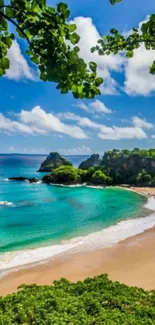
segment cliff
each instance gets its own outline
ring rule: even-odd
[[[88,168],[93,167],[99,167],[101,162],[101,160],[99,154],[94,154],[92,155],[91,156],[91,157],[84,161],[79,165],[79,169],[87,170]]]
[[[72,166],[72,163],[71,163],[60,155],[59,153],[55,152],[51,152],[48,157],[44,160],[39,169],[39,172],[50,172],[54,169],[55,169],[63,165]]]

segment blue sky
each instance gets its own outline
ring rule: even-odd
[[[155,77],[149,74],[148,69],[154,59],[154,51],[147,51],[142,47],[136,51],[133,59],[127,60],[120,55],[114,56],[99,57],[96,53],[94,57],[90,54],[89,48],[96,44],[98,38],[108,32],[113,26],[121,32],[127,32],[134,26],[136,27],[152,13],[154,8],[154,0],[123,0],[121,4],[111,6],[108,0],[67,0],[71,13],[70,20],[76,21],[78,33],[81,37],[80,43],[81,55],[87,62],[93,60],[98,63],[98,72],[105,80],[101,90],[103,94],[92,101],[88,100],[81,101],[74,99],[71,94],[62,95],[55,88],[55,84],[47,83],[37,80],[35,68],[24,54],[26,44],[19,39],[14,44],[8,54],[11,62],[11,69],[7,72],[7,76],[0,79],[0,95],[1,99],[0,112],[0,152],[48,153],[53,150],[58,150],[62,153],[71,154],[85,154],[93,152],[102,153],[106,150],[114,148],[132,148],[136,147],[145,148],[155,148],[155,116],[154,112],[155,96]],[[58,1],[48,1],[54,7]]]

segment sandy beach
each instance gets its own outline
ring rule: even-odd
[[[82,280],[87,277],[92,277],[104,273],[108,273],[110,279],[119,281],[132,286],[138,286],[147,289],[155,289],[155,253],[154,249],[155,245],[155,227],[152,228],[145,231],[145,232],[129,238],[117,244],[112,247],[93,251],[73,253],[65,253],[58,256],[41,265],[33,266],[11,273],[1,279],[0,280],[0,295],[4,295],[16,291],[18,286],[22,284],[30,284],[35,283],[40,285],[45,284],[51,284],[53,280],[57,280],[63,277],[73,281]],[[147,196],[155,196],[155,188],[139,188],[131,187],[130,189]]]

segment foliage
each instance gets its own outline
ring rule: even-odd
[[[93,182],[96,184],[107,184],[108,182],[108,180],[110,180],[108,176],[100,170],[98,170],[94,172],[92,176]]]
[[[155,168],[155,149],[143,150],[136,148],[133,150],[114,150],[106,152],[103,157],[101,162],[101,166],[106,172],[109,175],[113,178],[113,184],[129,184],[149,186],[154,186]]]
[[[60,166],[54,170],[50,176],[51,177],[51,181],[52,183],[65,184],[76,184],[81,182],[82,181],[82,177],[85,173],[86,172],[75,168],[71,166]]]
[[[85,183],[95,185],[113,185],[126,184],[142,186],[155,186],[155,149],[143,150],[136,148],[133,150],[117,150],[115,149],[104,153],[102,159],[96,159],[101,164],[94,167],[89,167],[92,163],[96,163],[96,160],[89,159],[80,164],[79,168],[75,168],[71,166],[62,166],[53,170],[52,174],[43,177],[43,181],[47,183],[74,184],[81,183]],[[99,157],[99,155],[93,155],[93,157]],[[80,166],[85,167],[85,169],[81,169]]]
[[[151,325],[155,324],[155,291],[146,291],[142,289],[134,287],[129,287],[118,282],[113,282],[109,280],[106,274],[92,278],[88,278],[82,282],[72,283],[64,279],[54,282],[54,285],[50,286],[40,286],[34,285],[24,286],[16,293],[0,298],[0,325],[33,325],[104,325]]]
[[[78,53],[80,49],[77,45],[80,38],[76,32],[76,25],[67,22],[70,14],[67,4],[63,3],[59,3],[56,8],[46,5],[46,0],[0,0],[0,76],[5,74],[10,65],[9,59],[7,57],[7,51],[11,46],[16,34],[9,32],[8,22],[12,24],[16,27],[16,31],[19,36],[27,41],[28,48],[26,52],[34,64],[36,64],[40,72],[40,78],[45,81],[51,81],[57,83],[57,89],[60,89],[62,94],[68,93],[71,90],[75,98],[92,98],[96,95],[100,94],[99,86],[103,82],[102,78],[97,77],[97,65],[93,62],[89,62],[89,69],[83,59],[79,57]]]
[[[110,35],[105,35],[100,39],[98,40],[98,44],[91,49],[92,53],[96,51],[98,51],[99,55],[108,55],[112,53],[115,54],[122,51],[126,53],[126,57],[129,58],[133,57],[134,53],[134,50],[139,48],[143,43],[147,51],[148,50],[155,50],[155,14],[153,14],[149,16],[148,20],[143,23],[139,29],[135,28],[133,28],[131,32],[126,35],[126,36],[121,34],[114,28],[113,27],[110,31]],[[150,68],[150,72],[151,74],[155,74],[155,62],[154,60]],[[110,4],[114,4],[118,2],[121,2],[121,0],[110,0]]]

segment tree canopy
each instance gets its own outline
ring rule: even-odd
[[[11,65],[7,56],[7,52],[16,36],[23,38],[27,43],[27,54],[33,63],[37,65],[40,74],[40,78],[45,81],[55,82],[62,94],[67,94],[70,90],[75,98],[86,98],[90,99],[100,94],[100,85],[104,82],[102,78],[97,76],[97,64],[93,62],[86,63],[79,55],[80,48],[78,46],[80,38],[76,31],[76,25],[69,22],[70,12],[66,3],[60,2],[56,8],[47,5],[46,0],[0,0],[0,76],[4,76]],[[99,55],[103,55],[116,54],[120,51],[125,51],[127,58],[134,56],[134,50],[138,48],[143,43],[146,49],[155,49],[155,15],[151,15],[147,21],[143,23],[140,29],[135,28],[126,36],[122,35],[114,28],[111,29],[111,34],[103,36],[91,50],[93,52],[98,51]],[[9,33],[9,27],[12,23],[16,28],[16,33]],[[150,68],[150,73],[155,74],[155,60]],[[109,0],[112,5],[122,1],[120,0]]]

